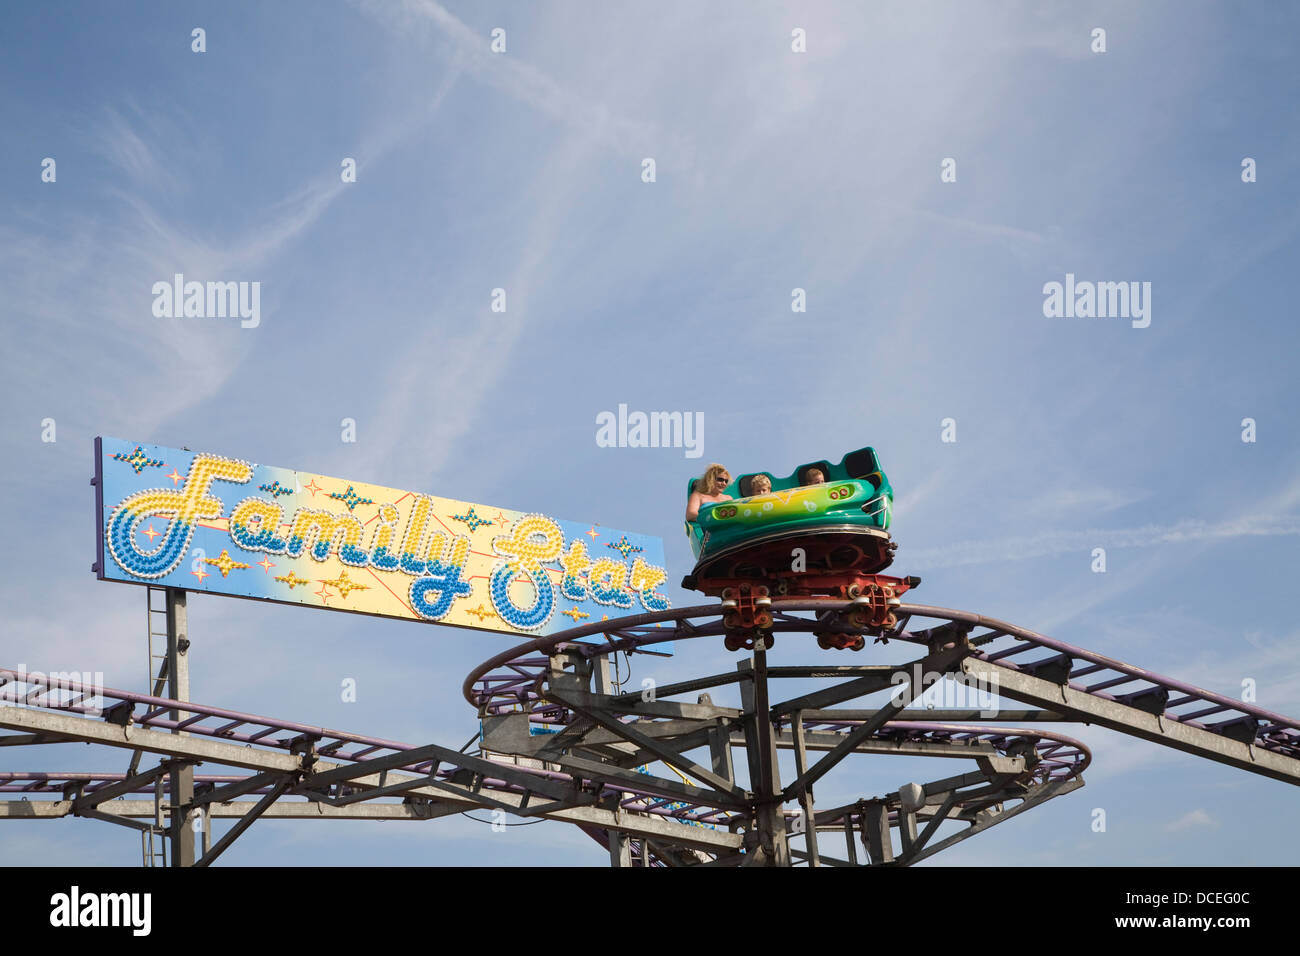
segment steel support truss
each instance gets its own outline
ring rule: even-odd
[[[126,774],[0,771],[0,792],[22,796],[0,802],[0,819],[90,818],[148,832],[202,831],[192,865],[208,866],[259,818],[427,820],[476,808],[575,824],[608,849],[612,865],[910,865],[1082,785],[1088,748],[1060,732],[1017,725],[1085,721],[1289,783],[1300,783],[1300,726],[1295,721],[976,614],[904,604],[896,628],[867,636],[904,653],[901,662],[854,664],[849,653],[819,650],[812,632],[853,631],[838,616],[851,605],[828,600],[777,600],[772,634],[733,670],[624,694],[611,677],[615,656],[655,650],[656,643],[722,638],[724,628],[717,606],[681,609],[590,624],[522,645],[485,662],[467,677],[462,690],[483,721],[479,751],[471,754],[432,744],[418,746],[231,711],[177,699],[102,689],[103,706],[89,707],[90,687],[34,681],[18,671],[0,671],[0,748],[79,741],[130,751]],[[883,755],[964,759],[965,769],[830,808],[817,806],[813,790],[832,773],[842,780],[856,760]],[[1030,706],[1023,710],[921,709],[913,702],[939,676],[988,682],[998,695]],[[816,658],[817,665],[776,665],[770,644],[779,640],[783,650]],[[235,820],[214,843],[212,820]],[[729,706],[714,703],[711,691],[734,698]],[[158,755],[158,764],[140,769],[143,755]],[[203,764],[230,773],[195,772]]]

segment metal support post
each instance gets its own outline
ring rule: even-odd
[[[725,720],[719,717],[716,722],[714,728],[709,731],[709,743],[712,769],[715,774],[730,783],[735,783],[735,777],[730,744],[730,730]]]
[[[814,804],[812,788],[811,784],[804,788],[799,797],[803,818],[807,852],[810,866],[815,867],[820,865],[816,831]],[[794,752],[796,767],[796,778],[802,777],[807,769],[807,755],[805,743],[802,711],[796,711],[793,716],[793,726]]]
[[[742,662],[738,669],[750,671],[751,679],[741,681],[740,687],[745,716],[745,735],[751,773],[751,787],[755,795],[755,822],[759,846],[765,857],[765,865],[790,866],[791,860],[782,808],[781,791],[774,733],[771,717],[767,678],[766,651],[756,646],[751,661]]]
[[[630,868],[632,864],[631,857],[631,841],[626,833],[612,830],[606,830],[609,847],[611,866],[618,868]]]
[[[191,763],[175,763],[169,775],[171,819],[170,818],[171,866],[192,867],[196,861],[194,834],[190,820],[194,791],[194,771]],[[169,695],[173,700],[188,701],[190,692],[189,683],[188,649],[190,644],[188,637],[186,593],[183,589],[167,589],[167,658]],[[175,710],[170,713],[174,721],[183,721],[189,714],[184,711]],[[175,733],[186,736],[183,731],[176,729]]]
[[[880,864],[894,862],[893,850],[887,803],[879,800],[866,801],[860,817],[860,823],[871,863]]]

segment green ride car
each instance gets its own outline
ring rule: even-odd
[[[687,521],[686,529],[697,564],[697,573],[718,558],[764,552],[777,555],[778,551],[763,546],[798,538],[848,540],[860,539],[867,562],[883,567],[889,563],[889,529],[892,516],[893,490],[872,447],[848,453],[839,463],[816,461],[802,465],[789,476],[779,478],[767,472],[746,473],[737,477],[724,491],[734,500],[702,504],[697,521]],[[770,492],[751,495],[751,484],[756,476],[765,474],[772,484]],[[695,489],[695,478],[688,485],[688,497]],[[818,471],[825,481],[812,483]]]

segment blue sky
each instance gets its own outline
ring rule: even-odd
[[[917,601],[982,612],[1231,696],[1253,677],[1262,707],[1300,715],[1300,634],[1287,611],[1300,530],[1293,287],[1300,221],[1297,12],[1283,5],[1141,4],[469,4],[414,0],[349,4],[154,4],[10,9],[0,38],[0,286],[4,297],[2,512],[11,542],[0,561],[3,664],[103,671],[109,686],[144,688],[144,591],[93,579],[92,437],[103,433],[663,535],[673,582],[691,566],[680,523],[684,480],[710,461],[786,474],[798,463],[874,444],[896,490],[897,571],[925,577]],[[472,666],[507,646],[495,636],[199,596],[190,601],[194,700],[401,740],[461,745],[477,725],[458,688]],[[1076,730],[1095,750],[1087,786],[940,856],[948,864],[1294,863],[1299,838],[1275,824],[1295,807],[1293,788],[1093,728]],[[582,834],[551,823],[499,833],[459,817],[423,825],[261,822],[225,856],[228,863],[604,863],[603,851]],[[134,863],[135,836],[91,821],[0,826],[3,857],[28,863]],[[153,317],[151,285],[174,275],[262,283],[262,323]],[[1042,287],[1069,272],[1082,279],[1152,283],[1152,323],[1044,317]],[[618,407],[704,413],[704,452],[597,447],[595,416]],[[6,769],[125,769],[126,756],[72,746],[4,750]],[[862,760],[818,801],[894,790],[915,768]],[[721,646],[690,647],[644,671],[662,681],[735,665]],[[339,702],[342,678],[357,679],[358,702]],[[1107,547],[1107,573],[1090,571],[1092,548]],[[1108,832],[1091,832],[1092,808],[1107,808]],[[488,51],[494,27],[506,29],[507,53]],[[957,182],[939,182],[944,157],[957,159]],[[1107,53],[1090,51],[1092,28],[1107,30]],[[339,181],[343,158],[357,159],[357,182]],[[1258,182],[1241,182],[1242,158],[1257,161]],[[57,160],[57,182],[41,182],[42,158]],[[791,312],[791,289],[806,289],[807,312]],[[357,421],[357,442],[340,441],[341,419]],[[192,28],[206,29],[206,53],[190,51]],[[791,52],[793,28],[807,30],[807,53]],[[489,310],[496,287],[507,289],[507,313]],[[956,419],[957,442],[940,441],[942,419]],[[57,442],[40,441],[44,418],[57,422]],[[1257,421],[1257,442],[1240,440],[1245,417]],[[655,158],[656,182],[641,181],[643,158]]]

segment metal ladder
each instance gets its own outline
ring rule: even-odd
[[[168,674],[168,654],[167,589],[163,587],[148,586],[146,590],[147,594],[147,626],[149,662],[148,678],[149,682],[146,686],[146,693],[155,696],[164,696]]]
[[[168,641],[167,588],[146,586],[147,619],[148,673],[146,693],[155,697],[165,696],[168,674]],[[168,828],[164,819],[163,800],[164,777],[159,777],[155,783],[155,815],[152,825],[141,831],[143,867],[167,867]],[[137,773],[142,751],[137,750],[133,753],[127,772],[128,777]]]
[[[155,813],[152,825],[141,831],[143,866],[147,868],[168,866],[167,851],[168,840],[167,829],[164,823],[164,779],[161,775],[155,782],[154,793]]]

